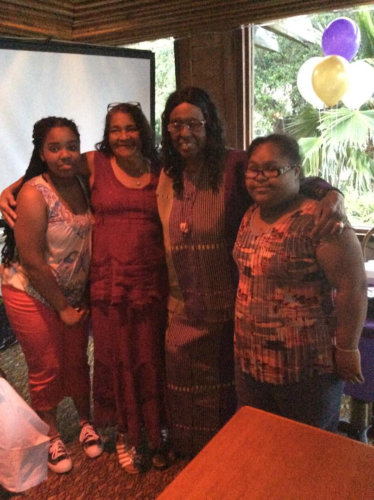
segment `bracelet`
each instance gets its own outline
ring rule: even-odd
[[[359,350],[358,348],[354,349],[345,349],[341,348],[336,345],[337,346],[335,346],[337,350],[344,352],[358,352]]]

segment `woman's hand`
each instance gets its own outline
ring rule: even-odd
[[[14,227],[17,216],[14,210],[16,206],[16,201],[11,186],[2,191],[0,198],[0,210],[2,214],[3,218],[8,225],[12,228]]]
[[[320,240],[322,238],[330,235],[339,234],[343,231],[344,227],[348,222],[345,212],[344,197],[337,191],[331,189],[319,203],[319,206],[314,215],[315,226],[311,233],[311,237],[316,240]]]
[[[335,357],[337,368],[338,373],[341,379],[345,381],[345,382],[362,384],[365,381],[361,370],[361,360],[360,353],[359,349],[350,351],[348,350],[342,350],[336,347]]]
[[[84,321],[89,317],[91,312],[90,308],[89,295],[89,287],[87,287],[86,290],[78,304],[76,304],[76,309],[83,312],[82,321]]]
[[[87,310],[82,310],[73,308],[72,306],[68,305],[66,308],[61,311],[58,312],[59,315],[64,324],[70,327],[72,327],[78,324],[83,321]]]
[[[90,308],[88,304],[82,302],[76,308],[76,310],[82,313],[82,317],[81,321],[85,321],[90,315]]]

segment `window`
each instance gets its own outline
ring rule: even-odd
[[[321,45],[322,36],[329,23],[343,17],[350,19],[359,26],[363,42],[349,66],[358,61],[363,61],[374,69],[374,31],[370,22],[374,24],[374,5],[364,9],[354,9],[280,20],[274,23],[255,27],[254,76],[254,93],[255,101],[253,121],[254,137],[274,132],[288,132],[297,139],[304,153],[304,171],[306,175],[319,175],[344,192],[348,216],[356,227],[374,225],[374,149],[373,145],[374,129],[374,99],[372,98],[363,103],[358,110],[349,109],[344,103],[344,95],[335,106],[319,109],[309,104],[301,95],[299,89],[302,85],[302,81],[297,81],[299,70],[305,62],[314,57],[325,57]]]
[[[174,39],[160,39],[155,41],[143,42],[127,46],[127,48],[150,50],[155,53],[155,63],[156,67],[155,84],[156,89],[155,90],[155,128],[156,142],[160,144],[161,138],[161,115],[165,107],[167,97],[175,90],[176,86],[174,50]]]

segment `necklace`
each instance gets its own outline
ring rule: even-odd
[[[183,173],[183,184],[184,188],[181,208],[181,215],[182,221],[179,226],[182,233],[184,237],[191,234],[193,226],[193,209],[196,199],[200,177],[200,171],[189,172],[185,170]]]
[[[143,175],[150,172],[150,164],[148,160],[144,159],[143,160],[140,167],[139,168],[136,177],[135,175],[136,180],[135,182],[138,187],[142,185],[141,179]]]
[[[142,160],[139,166],[138,165],[124,166],[126,165],[121,166],[116,160],[115,158],[112,158],[112,168],[119,174],[115,174],[122,180],[120,181],[129,187],[133,185],[139,187],[144,184],[144,180],[143,176],[151,171],[150,165],[150,161],[144,158]]]

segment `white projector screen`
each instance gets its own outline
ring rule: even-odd
[[[7,39],[0,39],[0,126],[1,134],[0,191],[23,175],[28,165],[32,150],[32,127],[37,120],[51,115],[66,117],[75,121],[81,134],[81,152],[94,149],[94,145],[102,139],[105,117],[108,103],[134,101],[140,102],[146,116],[154,127],[155,77],[155,61],[153,52],[140,50],[97,47],[48,42],[23,42]]]

